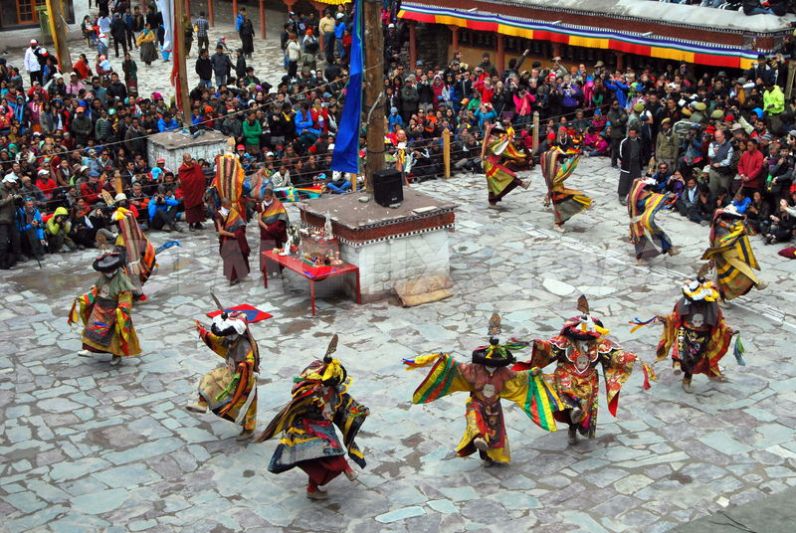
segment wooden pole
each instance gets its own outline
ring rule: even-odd
[[[208,0],[208,22],[210,27],[214,27],[215,20],[214,17],[215,13],[214,12],[214,0]]]
[[[172,53],[172,60],[177,60],[178,74],[180,82],[180,98],[182,105],[183,127],[188,128],[191,124],[191,108],[188,91],[188,83],[186,67],[185,32],[184,26],[185,16],[184,10],[185,4],[179,0],[174,3],[174,33],[173,38],[174,44],[174,48],[177,52],[176,59]]]
[[[232,0],[232,19],[234,25],[238,15],[238,1],[236,0]]]
[[[259,19],[261,38],[266,40],[266,21],[265,4],[265,0],[259,0]]]
[[[385,122],[383,97],[384,93],[384,58],[383,49],[384,45],[381,18],[381,0],[364,0],[363,4],[364,34],[363,46],[364,50],[365,84],[365,105],[363,110],[368,118],[367,131],[367,151],[365,181],[365,187],[369,194],[373,194],[373,177],[375,173],[384,169],[385,163],[384,152]]]
[[[540,116],[538,111],[534,111],[533,116],[533,121],[532,125],[533,129],[532,136],[532,146],[533,156],[537,153],[539,146],[539,136],[540,120]]]
[[[451,134],[448,128],[445,128],[442,133],[443,143],[443,152],[444,174],[444,178],[451,178],[451,151],[450,153],[451,146],[451,142],[450,140]]]
[[[70,52],[68,47],[66,22],[64,17],[63,0],[48,0],[47,4],[51,27],[54,31],[53,38],[56,57],[63,72],[68,73],[72,71],[72,64]]]

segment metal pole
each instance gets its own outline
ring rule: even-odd
[[[448,128],[445,128],[442,133],[443,143],[443,152],[444,174],[444,178],[451,178],[451,155],[450,151],[451,147],[450,140],[451,134]]]
[[[382,99],[384,90],[384,57],[383,50],[384,44],[381,20],[381,0],[364,0],[363,5],[364,32],[365,102],[365,111],[370,118],[367,127],[367,151],[365,181],[365,187],[370,195],[373,191],[373,177],[376,172],[383,170],[385,165],[384,152],[385,125],[384,106]]]

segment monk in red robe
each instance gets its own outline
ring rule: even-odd
[[[183,203],[185,210],[185,218],[189,225],[189,229],[203,229],[202,223],[206,217],[206,208],[203,200],[206,189],[206,179],[199,164],[186,152],[183,156],[183,162],[178,170],[178,174],[180,186],[183,196]]]
[[[224,198],[215,218],[215,223],[219,238],[219,251],[223,261],[224,274],[232,286],[236,285],[239,281],[247,276],[250,271],[248,258],[250,253],[250,249],[246,237],[246,224],[237,210],[237,203],[232,203],[229,198]]]
[[[268,262],[263,259],[262,253],[272,249],[282,247],[287,240],[287,227],[289,223],[287,212],[280,200],[275,197],[271,186],[266,186],[262,201],[260,204],[258,222],[260,229],[260,271],[265,272]],[[274,266],[274,272],[278,271]]]

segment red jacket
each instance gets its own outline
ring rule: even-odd
[[[743,176],[743,187],[747,189],[759,189],[762,187],[764,159],[762,152],[758,150],[751,151],[747,150],[742,155],[738,164],[738,175]]]

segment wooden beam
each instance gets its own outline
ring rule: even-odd
[[[365,180],[365,187],[369,194],[373,195],[373,177],[375,173],[384,169],[385,163],[384,153],[385,121],[383,97],[384,93],[384,44],[381,20],[382,0],[364,0],[363,4],[364,36],[363,49],[364,53],[365,105],[363,111],[368,118],[367,129],[367,150]]]

